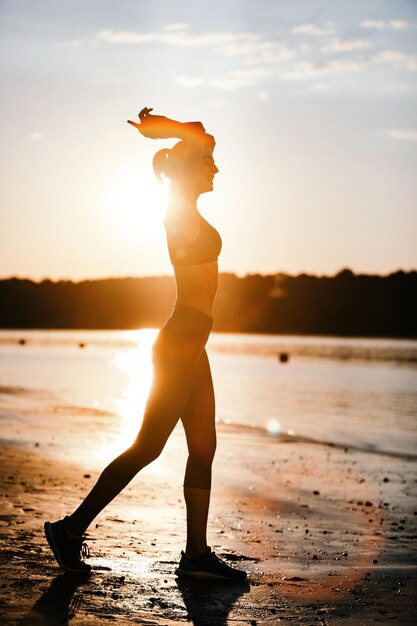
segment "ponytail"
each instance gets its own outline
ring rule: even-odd
[[[168,164],[168,160],[171,150],[172,149],[165,148],[160,150],[154,155],[152,163],[155,174],[159,182],[162,182],[162,176],[169,176],[168,170],[169,170]]]
[[[164,176],[171,180],[181,172],[187,149],[187,142],[182,140],[181,140],[170,149],[166,148],[160,150],[154,155],[152,163],[155,174],[159,182],[162,182]]]

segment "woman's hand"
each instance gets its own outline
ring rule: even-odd
[[[155,139],[175,138],[187,140],[187,139],[201,137],[205,134],[205,129],[201,122],[193,122],[181,123],[163,116],[155,115],[151,114],[152,108],[145,107],[139,113],[140,123],[134,122],[128,119],[128,123],[137,128],[142,135],[148,138]]]
[[[175,135],[176,126],[180,124],[164,116],[154,115],[151,114],[152,108],[144,107],[139,113],[140,124],[129,120],[128,123],[138,129],[141,134],[145,137],[153,139],[163,139],[177,136]]]

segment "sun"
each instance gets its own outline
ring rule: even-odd
[[[166,200],[167,192],[166,188],[158,183],[150,170],[134,168],[130,164],[112,172],[111,177],[104,187],[103,199],[110,223],[111,228],[127,237],[131,237],[137,240],[138,236],[145,239],[154,237],[160,231],[161,225],[166,209]]]

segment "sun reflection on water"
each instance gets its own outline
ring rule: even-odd
[[[126,338],[135,342],[136,346],[132,348],[125,348],[116,353],[112,361],[112,366],[126,376],[126,384],[122,390],[120,396],[113,401],[117,414],[121,419],[118,428],[118,433],[115,439],[107,445],[103,446],[101,450],[101,457],[106,463],[125,450],[133,441],[141,425],[142,418],[152,379],[152,347],[158,333],[158,329],[143,329],[135,331],[125,331]]]

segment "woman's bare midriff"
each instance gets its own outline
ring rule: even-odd
[[[213,303],[216,295],[218,284],[218,264],[216,260],[212,262],[188,266],[178,266],[174,267],[177,287],[177,304],[192,307],[201,311],[210,317],[213,317]]]

